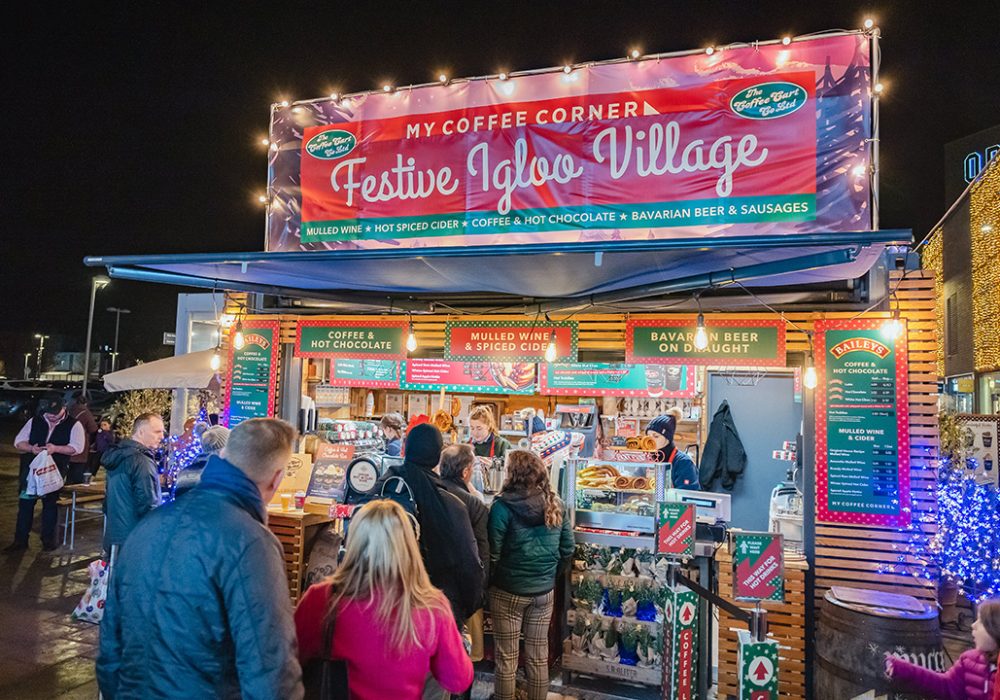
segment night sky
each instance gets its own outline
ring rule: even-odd
[[[263,212],[254,197],[266,184],[266,159],[258,140],[266,133],[269,103],[281,98],[302,99],[377,87],[387,80],[399,85],[431,81],[441,70],[460,76],[620,57],[635,44],[652,53],[859,26],[870,13],[882,28],[883,76],[888,89],[882,102],[882,227],[911,228],[920,239],[945,211],[943,149],[946,142],[1000,123],[1000,11],[996,3],[790,2],[777,3],[723,2],[347,3],[81,3],[57,12],[20,8],[6,14],[3,59],[5,89],[2,208],[0,355],[16,377],[34,332],[51,333],[58,350],[82,349],[92,270],[81,265],[84,255],[257,250],[263,247]],[[176,288],[116,280],[98,296],[94,345],[112,343],[113,319],[106,306],[125,306],[134,312],[122,322],[123,356],[147,358],[170,351],[160,345],[162,331],[174,330]]]

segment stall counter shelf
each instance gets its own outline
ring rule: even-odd
[[[283,510],[281,506],[272,504],[267,507],[267,526],[278,539],[281,544],[290,594],[293,604],[297,602],[301,595],[307,557],[306,546],[312,539],[312,531],[333,521],[328,512],[318,512],[307,505],[303,510]]]

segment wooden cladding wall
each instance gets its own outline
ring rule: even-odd
[[[937,407],[938,400],[936,355],[937,339],[933,274],[929,271],[909,271],[903,280],[899,273],[893,273],[890,283],[895,292],[891,307],[898,308],[908,327],[911,484],[915,523],[920,513],[934,512],[935,455],[938,444]],[[913,577],[913,559],[896,549],[916,536],[925,542],[934,532],[932,525],[917,526],[910,534],[884,528],[817,524],[815,557],[816,595],[821,597],[831,585],[849,585],[910,594],[928,601],[934,600],[934,584]],[[613,351],[624,354],[626,316],[622,314],[579,314],[571,317],[579,326],[579,346],[581,350]],[[522,315],[494,315],[486,317],[436,315],[414,317],[414,326],[421,353],[428,350],[435,355],[443,348],[445,323],[449,320],[524,321]],[[808,349],[808,333],[816,319],[845,319],[858,317],[856,312],[791,312],[783,315],[787,331],[787,351],[805,353]],[[295,343],[295,316],[282,317],[282,343]],[[708,314],[706,320],[730,318],[779,318],[774,313],[742,314]],[[631,318],[692,318],[689,314],[634,314]],[[316,318],[355,320],[386,318],[382,316],[309,317]],[[890,312],[869,312],[864,318],[888,319]],[[894,573],[881,573],[882,569],[889,566],[895,567]],[[554,321],[565,317],[553,315]]]

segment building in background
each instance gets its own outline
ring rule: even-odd
[[[935,270],[938,334],[938,374],[944,381],[946,409],[971,413],[1000,413],[1000,154],[1000,125],[946,145],[946,193],[955,198],[942,219],[928,236],[923,249],[923,267]]]

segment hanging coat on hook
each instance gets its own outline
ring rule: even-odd
[[[711,490],[716,479],[721,479],[722,488],[731,491],[746,469],[747,455],[736,428],[729,404],[724,400],[714,414],[700,464],[699,475],[703,490]]]

